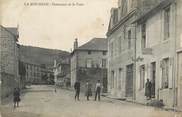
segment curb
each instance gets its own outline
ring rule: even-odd
[[[165,111],[169,111],[178,112],[182,112],[182,110],[181,110],[174,108],[169,108],[165,107],[161,108],[160,107],[150,106],[146,104],[137,102],[135,101],[131,101],[123,98],[122,100],[122,98],[118,98],[110,97],[106,95],[103,95],[103,97],[104,97],[115,100],[120,101],[131,103],[132,103],[144,106],[149,107],[153,107],[161,109]]]

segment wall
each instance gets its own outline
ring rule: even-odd
[[[88,54],[88,51],[79,51],[77,55],[78,55],[78,66],[81,67],[86,67],[86,63],[87,59],[91,59],[93,61],[94,67],[98,67],[95,65],[99,65],[99,67],[103,67],[101,66],[102,60],[103,59],[107,59],[107,55],[103,55],[103,52],[101,51],[91,51],[91,54]]]
[[[75,50],[75,52],[71,57],[71,70],[70,68],[71,74],[71,86],[73,87],[75,82],[76,82],[77,68],[77,53]]]
[[[1,88],[1,95],[2,99],[6,98],[7,96],[11,95],[14,89],[14,87],[16,87],[18,86],[20,82],[19,83],[18,70],[18,54],[17,50],[16,40],[13,34],[11,33],[1,26],[0,27],[0,50],[1,56],[0,62],[1,68],[0,70],[2,78],[1,79],[2,83]]]
[[[175,23],[176,29],[176,48],[177,52],[176,61],[176,70],[177,68],[176,72],[177,71],[175,75],[176,75],[177,79],[175,80],[176,92],[177,97],[176,98],[177,107],[181,110],[182,110],[182,100],[181,102],[182,94],[182,87],[181,83],[182,85],[181,76],[182,72],[181,71],[181,60],[182,56],[181,58],[182,46],[182,21],[181,23],[182,15],[182,1],[180,0],[176,0],[177,4],[176,2],[176,25]]]
[[[128,19],[119,29],[115,31],[109,36],[108,37],[108,77],[108,91],[109,91],[111,95],[116,96],[120,98],[125,98],[126,94],[126,88],[125,90],[126,84],[126,66],[134,63],[132,59],[133,57],[134,59],[134,51],[135,33],[135,29],[134,25],[131,25],[131,22],[135,19],[135,15],[134,15]],[[129,50],[128,45],[128,31],[131,30],[131,47]],[[114,78],[112,78],[112,73],[114,70]],[[119,70],[121,70],[121,74],[119,76]]]
[[[103,51],[91,51],[91,55],[90,53],[89,55],[87,50],[77,50],[79,51],[74,51],[74,53],[71,58],[71,86],[73,86],[76,80],[77,76],[77,72],[79,67],[86,67],[86,63],[87,59],[91,59],[93,62],[94,68],[97,68],[97,64],[98,65],[99,65],[98,67],[101,68],[102,59],[106,59],[107,60],[107,52],[106,55],[103,55]],[[107,61],[105,62],[107,63]],[[107,64],[106,65],[107,68]]]
[[[98,80],[100,80],[101,84],[103,88],[102,87],[102,92],[107,92],[107,69],[95,68],[85,68],[79,67],[81,68],[78,68],[77,74],[77,78],[78,78],[81,84],[81,91],[83,92],[87,91],[85,89],[87,81],[89,81],[90,84],[92,84],[92,91],[95,92],[96,88],[95,90],[95,86]]]

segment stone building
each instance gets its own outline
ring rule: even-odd
[[[7,97],[12,94],[13,91],[15,87],[19,87],[20,83],[18,71],[18,48],[17,44],[18,40],[18,32],[17,28],[6,28],[2,26],[0,26],[0,71],[1,89],[0,93],[1,95],[1,99],[3,99]]]
[[[82,83],[81,84],[83,90],[87,80],[88,81],[91,82],[94,90],[95,82],[96,84],[97,80],[101,80],[102,84],[104,88],[103,91],[106,91],[107,89],[107,39],[103,38],[93,38],[93,39],[79,47],[78,46],[77,38],[74,43],[74,49],[72,53],[71,54],[71,86],[73,86],[76,80],[78,80]]]
[[[26,71],[26,75],[25,80],[26,78],[26,84],[53,84],[54,76],[53,78],[53,73],[52,69],[47,68],[45,65],[40,65],[35,63],[31,61],[27,61],[27,58],[25,62],[24,60],[23,62],[25,65]]]
[[[118,8],[112,9],[111,12],[112,13],[108,33],[109,55],[108,62],[109,66],[108,75],[109,75],[108,82],[109,92],[114,95],[120,98],[124,98],[128,99],[128,91],[130,91],[130,97],[132,97],[134,101],[145,104],[149,101],[146,100],[145,93],[146,86],[145,85],[147,78],[152,82],[152,100],[163,100],[166,107],[182,109],[182,104],[181,97],[182,99],[181,70],[182,57],[181,50],[181,33],[182,25],[181,21],[182,15],[182,0],[161,0],[157,1],[153,0],[143,1],[141,4],[139,0],[136,6],[135,18],[126,18],[133,12],[126,13],[121,19],[114,21],[115,17],[119,17],[118,12],[114,14],[114,10],[118,10],[121,6]],[[134,27],[133,31],[130,32],[130,27]],[[145,6],[142,6],[143,2],[149,5]],[[129,45],[131,45],[131,49],[129,50]],[[129,24],[125,25],[127,21]],[[131,50],[133,47],[133,51]]]
[[[122,98],[130,100],[136,100],[136,66],[137,62],[141,61],[141,57],[137,56],[136,49],[137,48],[136,41],[136,25],[132,23],[139,17],[147,12],[161,0],[118,0],[118,8],[112,8],[111,11],[111,16],[107,34],[108,40],[108,89],[111,95],[115,96],[119,98]]]
[[[175,88],[173,84],[174,81],[176,76],[175,75],[175,55],[176,57],[175,35],[176,25],[175,27],[176,18],[175,20],[176,14],[176,5],[174,1],[172,0],[166,0],[162,1],[151,9],[151,10],[144,14],[136,20],[137,24],[137,32],[136,30],[137,37],[137,41],[136,43],[137,47],[136,52],[138,57],[142,58],[142,61],[137,62],[136,67],[136,100],[139,102],[144,103],[146,102],[145,91],[145,84],[147,79],[149,79],[152,83],[152,97],[155,99],[159,100],[163,100],[164,104],[169,107],[171,107],[175,106],[174,99],[175,101],[175,96],[174,92]]]

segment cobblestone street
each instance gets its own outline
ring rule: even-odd
[[[20,104],[20,107],[16,109],[13,109],[13,105],[11,104],[4,105],[1,109],[1,111],[2,117],[180,117],[179,113],[175,113],[170,111],[165,111],[151,107],[144,106],[115,100],[110,99],[106,98],[102,98],[100,102],[96,101],[93,101],[93,96],[90,101],[86,101],[86,99],[82,94],[81,96],[81,100],[79,101],[75,101],[74,98],[74,92],[66,90],[60,89],[57,90],[57,93],[54,92],[54,88],[51,86],[31,86],[26,92],[24,96],[22,96],[22,100]]]

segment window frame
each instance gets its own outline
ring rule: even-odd
[[[131,39],[132,33],[131,29],[129,30],[128,31],[128,49],[131,49]]]
[[[141,47],[142,49],[146,48],[146,23],[143,23],[141,26]]]
[[[162,83],[162,89],[168,89],[169,87],[169,69],[170,65],[169,62],[169,58],[166,58],[162,59],[162,80],[161,85]]]
[[[164,40],[168,40],[166,39],[170,38],[170,22],[171,10],[170,5],[164,8]]]
[[[140,70],[140,89],[139,87],[140,90],[145,88],[145,72],[146,68],[144,64],[139,66]]]

